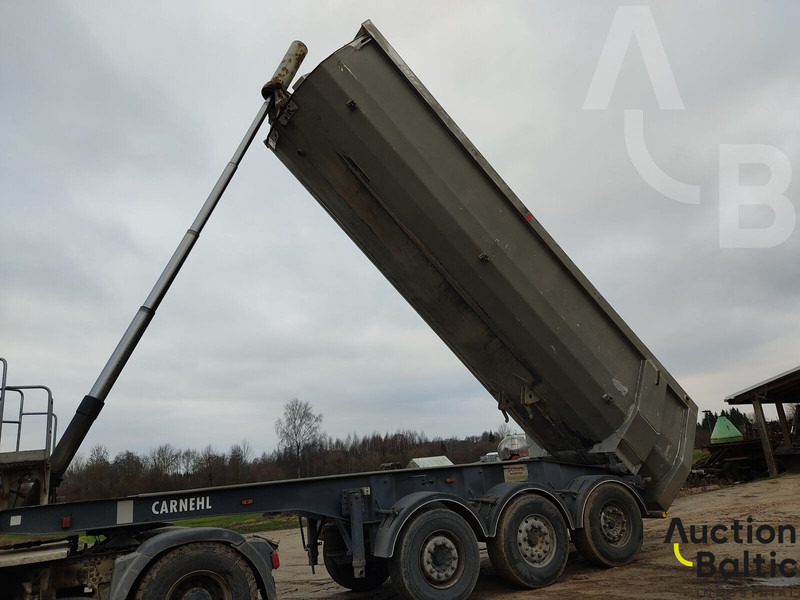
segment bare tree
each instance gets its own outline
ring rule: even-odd
[[[513,432],[512,428],[507,422],[503,422],[497,429],[497,435],[499,440],[501,440],[505,437],[510,436]]]
[[[189,475],[193,474],[195,466],[199,459],[199,454],[197,450],[193,449],[188,449],[181,451],[180,462],[180,472],[184,475]]]
[[[148,461],[152,476],[156,479],[160,480],[178,473],[180,469],[181,451],[176,448],[169,443],[165,443],[150,451],[148,457]]]
[[[109,450],[103,445],[98,444],[91,447],[89,459],[86,464],[86,468],[84,472],[89,488],[90,499],[99,498],[110,495],[110,479],[109,475],[111,468],[111,464],[109,460]]]
[[[249,463],[253,461],[254,455],[254,451],[249,441],[245,437],[240,444],[235,444],[232,448],[232,453],[235,451],[242,456],[240,457],[244,463]]]
[[[145,468],[144,462],[140,456],[131,451],[125,451],[120,453],[114,458],[113,465],[119,477],[127,481],[137,481],[143,475]]]
[[[312,405],[308,402],[294,398],[285,404],[283,418],[279,418],[275,424],[275,431],[279,438],[279,443],[282,447],[290,449],[296,462],[297,472],[297,477],[301,477],[301,455],[304,448],[317,442],[321,436],[321,423],[324,415],[314,413]]]
[[[241,444],[234,444],[231,448],[228,460],[228,470],[234,483],[244,483],[249,480],[250,464],[252,459],[253,451],[248,441],[244,439]]]
[[[225,457],[217,453],[209,443],[196,457],[196,462],[193,468],[193,472],[201,480],[203,485],[208,486],[220,485],[224,476],[225,462]]]
[[[92,467],[101,466],[107,466],[109,463],[109,452],[106,446],[97,443],[96,445],[92,446],[87,464]]]

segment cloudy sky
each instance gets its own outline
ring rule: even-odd
[[[114,3],[82,0],[69,2],[0,2],[0,355],[9,361],[9,384],[46,383],[53,391],[63,430],[190,224],[261,104],[260,89],[294,38],[310,46],[304,73],[352,38],[366,18],[373,21],[491,164],[701,407],[719,412],[727,395],[800,365],[798,178],[800,151],[799,7],[796,3],[726,2],[646,4],[531,2],[208,1]],[[324,415],[323,429],[333,437],[411,429],[442,437],[476,434],[503,422],[493,400],[265,147],[263,129],[119,381],[82,450],[101,443],[113,454],[126,449],[144,452],[160,444],[224,450],[246,438],[257,453],[276,448],[274,424],[287,400],[298,396]]]

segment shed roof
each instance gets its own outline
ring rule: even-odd
[[[767,380],[754,385],[724,399],[730,405],[750,404],[755,400],[760,400],[762,404],[791,403],[800,403],[800,366]]]

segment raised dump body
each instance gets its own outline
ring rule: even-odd
[[[694,403],[581,273],[471,143],[372,24],[366,22],[354,41],[333,54],[302,80],[274,116],[267,144],[497,400],[497,404],[551,455],[591,461],[589,454],[614,453],[633,472],[651,480],[644,494],[650,509],[667,510],[690,469],[697,409]]]

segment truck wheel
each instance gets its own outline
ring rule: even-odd
[[[207,600],[233,600],[259,598],[259,593],[255,578],[249,565],[240,554],[226,545],[218,543],[193,543],[182,546],[170,551],[157,560],[148,570],[137,586],[135,600],[186,600],[190,599]]]
[[[514,500],[506,507],[501,515],[496,536],[488,540],[487,545],[488,554],[492,564],[501,577],[513,584],[525,587],[536,588],[551,584],[559,578],[567,563],[569,552],[568,529],[562,515],[553,503],[538,495],[524,495]]]
[[[323,531],[324,544],[323,549],[323,562],[330,577],[338,584],[353,591],[369,591],[378,587],[386,581],[389,576],[388,565],[386,559],[371,556],[367,556],[367,563],[365,567],[365,576],[361,578],[355,578],[351,561],[347,557],[347,548],[335,524],[325,524]]]
[[[638,504],[631,494],[619,485],[611,484],[601,486],[591,493],[585,507],[583,528],[574,530],[571,537],[578,551],[589,561],[597,565],[611,567],[625,565],[632,561],[641,547],[643,538],[643,523]]]
[[[404,597],[410,600],[462,600],[467,598],[474,589],[479,574],[480,560],[476,536],[466,521],[459,515],[450,510],[438,508],[423,511],[412,518],[401,531],[393,556],[389,562],[389,570],[393,584]]]

